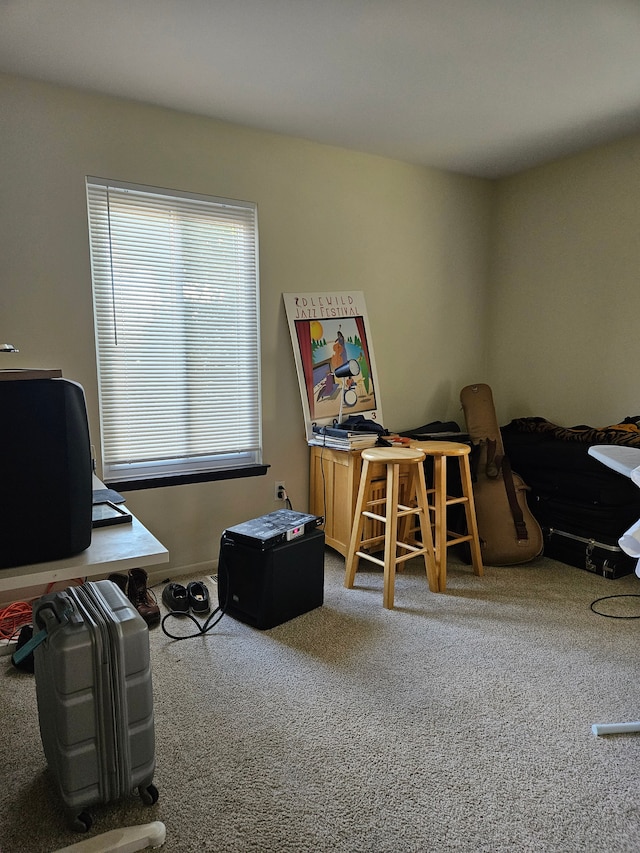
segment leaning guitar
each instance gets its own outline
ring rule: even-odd
[[[491,389],[486,383],[463,387],[460,397],[467,428],[473,447],[472,457],[476,476],[473,486],[478,527],[482,548],[482,556],[485,564],[498,566],[522,563],[533,559],[542,553],[543,539],[541,528],[529,509],[526,500],[527,487],[519,475],[512,472],[503,447],[502,438],[496,417]]]

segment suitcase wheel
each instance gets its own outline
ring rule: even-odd
[[[159,797],[159,792],[155,785],[151,783],[148,785],[139,787],[138,792],[142,801],[146,805],[152,805],[156,803]]]
[[[88,812],[84,811],[79,814],[71,814],[69,821],[71,829],[77,832],[87,832],[91,827],[93,822],[91,816]]]

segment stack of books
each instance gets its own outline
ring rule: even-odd
[[[361,449],[374,446],[377,442],[378,438],[378,433],[372,433],[360,431],[351,431],[334,427],[313,425],[313,437],[308,442],[309,445],[320,446],[325,446],[329,448],[342,450]]]

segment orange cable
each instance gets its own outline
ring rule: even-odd
[[[11,640],[17,632],[20,627],[31,623],[32,619],[32,609],[31,604],[24,602],[15,602],[0,610],[0,639]]]
[[[12,640],[22,626],[32,623],[32,602],[37,600],[37,596],[30,601],[20,601],[12,603],[3,608],[0,608],[0,640]],[[46,592],[50,592],[56,582],[50,582],[47,587]],[[82,578],[75,579],[77,583],[83,583]]]

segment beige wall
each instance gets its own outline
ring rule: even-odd
[[[100,440],[84,178],[91,175],[253,201],[259,204],[264,458],[271,467],[266,477],[130,492],[126,503],[171,551],[170,568],[159,568],[158,580],[176,569],[205,570],[217,557],[220,534],[227,526],[274,510],[273,481],[284,480],[295,509],[308,508],[308,450],[304,440],[301,402],[281,294],[288,291],[361,290],[365,292],[379,375],[385,426],[400,430],[434,419],[460,418],[458,392],[465,383],[488,380],[485,361],[485,299],[493,184],[290,138],[248,130],[195,116],[0,75],[0,235],[0,338],[21,348],[18,356],[2,356],[4,367],[61,367],[65,376],[81,383],[86,391],[94,445]]]
[[[584,424],[601,427],[640,413],[640,340],[637,323],[640,316],[640,135],[520,174],[498,183],[496,203],[496,238],[489,292],[490,312],[489,374],[502,424],[515,417],[540,416],[565,426]]]

